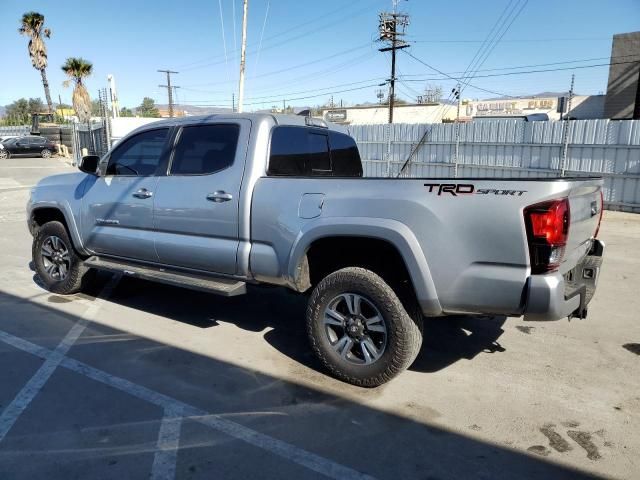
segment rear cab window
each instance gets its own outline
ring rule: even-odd
[[[269,165],[267,175],[274,176],[314,177],[321,176],[348,177],[362,177],[361,161],[355,141],[347,135],[326,129],[297,126],[278,126],[273,129],[271,139]]]

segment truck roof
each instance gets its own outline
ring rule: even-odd
[[[176,126],[188,124],[200,124],[214,123],[221,120],[242,119],[247,119],[257,123],[264,121],[271,122],[276,125],[307,126],[326,126],[326,128],[343,133],[347,133],[347,129],[343,126],[328,122],[320,118],[310,117],[288,114],[258,113],[231,113],[212,114],[183,117],[177,117],[159,120],[139,127],[134,131],[142,131],[151,128],[156,128],[160,126]],[[309,125],[309,117],[314,124]]]

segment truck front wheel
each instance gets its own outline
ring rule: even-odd
[[[74,294],[81,290],[83,278],[88,270],[83,264],[82,260],[75,251],[64,225],[57,221],[50,221],[39,228],[33,240],[32,256],[36,272],[48,290],[58,294]]]
[[[324,278],[314,289],[307,308],[307,330],[313,351],[328,371],[340,380],[362,387],[375,387],[387,382],[410,366],[419,352],[422,341],[422,316],[418,313],[408,313],[395,293],[380,276],[364,268],[349,267],[337,271]]]

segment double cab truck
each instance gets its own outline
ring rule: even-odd
[[[603,206],[601,178],[466,178],[444,179],[404,178],[365,178],[356,142],[340,127],[309,117],[262,114],[227,114],[164,120],[141,127],[122,139],[104,157],[84,156],[78,172],[46,177],[32,190],[27,209],[28,226],[33,237],[33,259],[37,273],[50,291],[63,295],[79,292],[93,268],[228,296],[245,294],[247,284],[275,284],[309,296],[305,322],[311,347],[327,371],[342,380],[360,386],[379,386],[410,366],[421,348],[424,316],[469,315],[524,316],[524,320],[554,320],[569,316],[584,318],[595,290],[605,245],[597,239]]]

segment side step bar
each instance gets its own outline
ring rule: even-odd
[[[230,279],[206,276],[172,270],[168,270],[164,268],[144,265],[111,259],[107,259],[97,256],[93,256],[83,261],[87,267],[121,273],[124,275],[186,288],[218,294],[224,296],[234,296],[241,295],[246,293],[246,286],[245,282]]]

